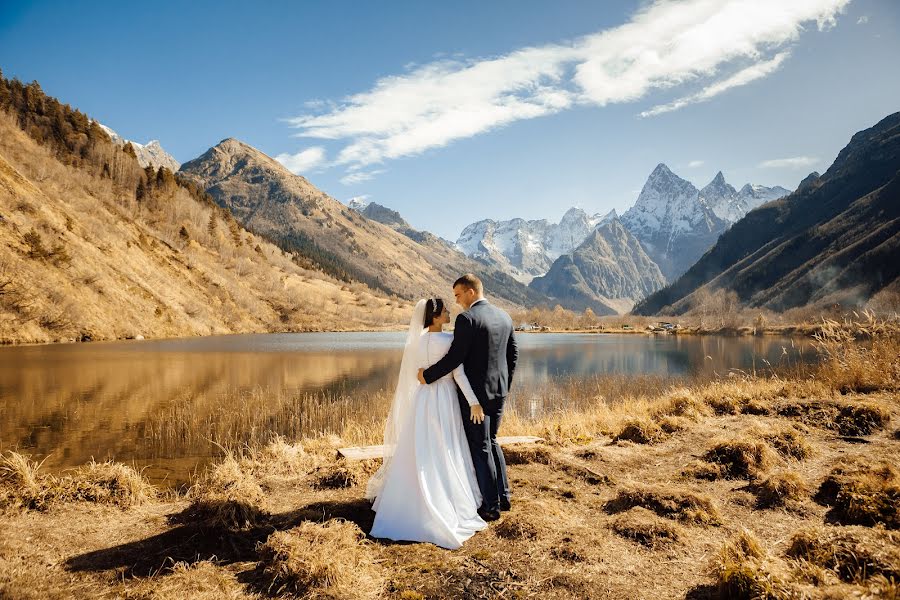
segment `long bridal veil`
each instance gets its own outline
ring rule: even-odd
[[[383,454],[383,463],[379,469],[369,480],[366,491],[366,498],[373,501],[379,495],[398,441],[403,433],[402,429],[413,409],[412,397],[418,384],[417,373],[417,360],[419,344],[425,330],[424,323],[425,309],[427,300],[418,300],[413,310],[403,354],[392,405],[385,424]]]

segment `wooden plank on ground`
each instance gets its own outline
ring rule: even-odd
[[[349,461],[355,461],[382,458],[384,454],[384,448],[381,444],[375,446],[347,447],[338,449],[338,455]],[[504,437],[498,437],[498,441],[501,445],[520,444],[528,444],[543,441],[542,438],[534,436],[506,436]]]

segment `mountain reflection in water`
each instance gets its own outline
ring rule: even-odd
[[[359,420],[375,427],[382,420],[395,382],[405,336],[401,332],[240,335],[185,339],[0,348],[0,450],[18,449],[40,459],[48,456],[45,467],[59,469],[94,460],[112,459],[145,468],[151,480],[179,484],[219,450],[212,441],[225,445],[258,442],[275,433],[293,438],[325,432],[339,432],[347,422]],[[712,377],[734,370],[750,371],[814,360],[816,354],[809,341],[766,337],[671,336],[572,334],[520,334],[520,363],[516,371],[511,409],[526,417],[537,417],[544,411],[562,407],[567,399],[544,392],[555,380],[605,375],[652,377],[660,387],[688,374]],[[601,395],[615,401],[615,388]]]

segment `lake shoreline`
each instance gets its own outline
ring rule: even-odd
[[[567,329],[551,328],[544,330],[516,330],[516,334],[536,335],[541,334],[620,334],[665,335],[747,337],[757,336],[812,337],[822,329],[821,325],[809,324],[766,327],[760,330],[750,327],[733,327],[711,328],[684,327],[671,331],[652,331],[648,329],[622,328],[583,328]],[[408,331],[405,326],[376,328],[314,329],[271,331],[246,331],[198,335],[148,336],[138,337],[132,336],[104,338],[99,337],[82,340],[71,338],[49,341],[22,340],[5,338],[0,340],[0,348],[11,347],[44,346],[88,344],[101,342],[148,341],[213,338],[242,335],[251,335],[308,333],[399,333]]]

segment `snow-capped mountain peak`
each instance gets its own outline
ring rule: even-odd
[[[347,206],[351,209],[360,212],[364,210],[370,203],[367,199],[367,196],[355,196],[357,197],[350,198],[347,202]]]
[[[634,205],[622,215],[621,221],[643,244],[652,258],[658,263],[668,278],[672,279],[682,273],[717,239],[718,235],[754,208],[765,202],[790,192],[781,187],[746,186],[739,192],[727,182],[721,170],[701,191],[692,184],[674,174],[666,165],[661,163],[653,170]]]
[[[617,216],[615,212],[590,215],[580,208],[575,207],[566,211],[558,223],[549,223],[546,219],[530,220],[515,218],[504,221],[484,220],[473,223],[463,230],[456,243],[456,247],[465,254],[501,268],[520,281],[527,283],[535,276],[544,274],[559,256],[573,251],[598,227]]]
[[[135,154],[139,163],[143,167],[150,166],[157,168],[164,166],[173,172],[178,171],[180,167],[180,163],[172,156],[165,151],[158,140],[151,140],[144,144],[125,139],[112,129],[98,122],[98,124],[107,134],[115,144],[122,146],[130,143],[135,151]]]

